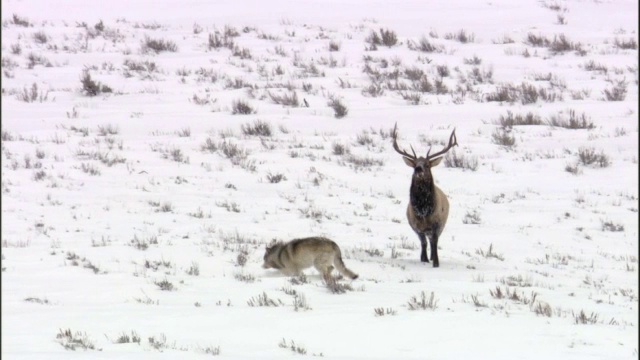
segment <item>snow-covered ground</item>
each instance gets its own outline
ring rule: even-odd
[[[638,9],[637,1],[418,1],[389,2],[375,1],[2,1],[2,356],[9,359],[104,358],[278,358],[303,355],[332,358],[509,359],[625,359],[638,357]],[[419,242],[405,218],[412,171],[391,146],[390,132],[397,122],[400,146],[421,153],[442,148],[455,127],[459,144],[432,173],[450,201],[449,219],[439,242],[440,268],[419,261]],[[332,290],[314,269],[294,278],[261,267],[266,244],[319,234],[333,239],[341,246],[346,265],[361,276],[355,281],[340,279]],[[336,117],[342,104],[347,116]]]

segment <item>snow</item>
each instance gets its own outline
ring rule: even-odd
[[[201,358],[213,355],[231,359],[318,356],[340,359],[484,358],[503,359],[625,359],[638,357],[638,3],[633,1],[451,1],[428,4],[422,1],[109,1],[2,1],[2,355],[12,359],[59,359]],[[473,169],[440,165],[432,170],[435,181],[450,199],[449,219],[439,242],[440,268],[419,262],[419,242],[405,217],[412,171],[392,148],[389,132],[398,123],[400,146],[421,153],[442,147],[455,127],[459,145],[454,154],[477,164]],[[326,236],[340,244],[346,265],[361,276],[355,280],[339,279],[346,292],[334,294],[314,269],[306,269],[306,281],[261,268],[265,246],[275,239],[284,241],[307,236]],[[447,94],[390,89],[398,82],[382,80],[382,96],[364,96],[372,80],[364,71],[366,64],[384,75],[399,70],[399,83],[412,86],[404,69],[420,68],[433,85],[439,78],[437,66],[448,67]],[[485,101],[500,87],[526,83],[559,97],[530,103]],[[498,119],[508,113],[538,115],[545,124],[513,127],[515,147],[496,145],[492,136],[502,132]],[[236,50],[247,49],[252,58],[235,57],[229,48],[209,49],[208,36],[226,29],[237,29]],[[581,49],[557,54],[525,42],[528,33],[552,40],[562,35]],[[569,129],[545,125],[551,117],[567,118],[571,110],[594,124],[594,129]],[[399,44],[368,52],[367,36],[382,29],[395,31]],[[86,69],[93,79],[114,91],[88,97],[79,80]],[[177,52],[143,53],[144,37],[176,43]],[[289,84],[310,107],[276,105],[270,95],[290,95]],[[579,164],[579,153],[589,148],[608,159],[608,166]],[[411,50],[408,44],[424,37],[442,51],[429,53]],[[622,101],[606,101],[604,91],[622,83],[628,92]],[[243,99],[256,111],[248,115],[232,115],[232,102]],[[249,136],[241,129],[263,123],[272,130],[269,136]],[[339,120],[327,104],[332,97],[343,102],[349,113]],[[157,71],[127,69],[126,61],[155,63]],[[231,144],[248,154],[231,161],[221,149]],[[435,305],[411,311],[412,299],[420,300],[434,296]],[[42,101],[25,102],[20,97],[35,84]],[[475,38],[467,44],[446,37],[463,30]],[[136,333],[141,342],[118,343],[118,338]],[[264,294],[278,306],[253,306]],[[472,82],[474,68],[492,81]],[[614,43],[634,40],[636,49],[622,49]],[[37,43],[32,35],[40,31],[47,35],[46,43]],[[308,308],[297,306],[294,292],[305,298]],[[29,54],[45,58],[30,69]],[[420,95],[417,106],[401,95]],[[343,145],[350,153],[336,154],[335,145]],[[162,290],[159,284],[166,280],[174,289]],[[279,175],[286,179],[273,184],[268,178]],[[204,150],[208,138],[218,149]],[[329,51],[330,41],[339,44],[339,51]],[[32,26],[17,25],[14,15]],[[607,70],[589,70],[589,63]],[[100,20],[106,29],[94,30]],[[249,85],[234,88],[236,80]]]

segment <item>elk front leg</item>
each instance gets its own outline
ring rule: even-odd
[[[429,260],[427,256],[427,241],[426,237],[424,233],[416,233],[419,237],[421,244],[421,254],[420,261],[423,262],[429,262]]]
[[[431,250],[431,259],[433,262],[433,267],[439,267],[439,262],[437,248],[438,239],[438,235],[433,234],[433,236],[429,238]],[[426,256],[426,252],[424,255]]]

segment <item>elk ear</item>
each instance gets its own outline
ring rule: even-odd
[[[430,167],[434,167],[438,165],[441,161],[443,158],[444,157],[441,157],[434,159],[429,162],[430,166]]]
[[[415,168],[415,161],[409,158],[405,157],[403,157],[403,159],[406,165],[408,165],[410,167]]]

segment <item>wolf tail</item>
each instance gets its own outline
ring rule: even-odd
[[[351,279],[357,279],[359,275],[355,273],[346,267],[342,259],[341,252],[339,248],[335,249],[337,250],[334,259],[334,263],[335,267],[339,272],[348,277]]]

